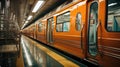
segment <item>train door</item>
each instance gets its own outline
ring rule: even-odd
[[[35,38],[35,33],[36,29],[35,31],[35,26],[33,26],[33,38]]]
[[[94,62],[97,62],[97,59],[96,58],[98,54],[98,38],[97,34],[98,32],[97,28],[99,23],[98,22],[98,14],[99,16],[98,11],[98,2],[94,1],[89,1],[88,4],[88,27],[87,40],[87,44],[88,42],[87,47],[88,45],[87,59]]]
[[[37,36],[37,32],[36,25],[35,23],[34,32],[34,37],[36,40]]]
[[[80,51],[79,53],[81,58],[85,58],[85,52],[86,52],[84,48],[84,44],[86,43],[84,43],[86,38],[85,37],[86,34],[84,36],[85,31],[86,33],[85,29],[87,29],[85,27],[86,17],[85,19],[86,15],[86,9],[82,9],[85,8],[86,8],[86,1],[83,1],[78,4],[74,6],[76,6],[75,12],[73,11],[71,13],[72,16],[72,13],[73,12],[73,14],[76,13],[75,15],[76,17],[75,22],[76,20],[75,25],[75,27],[77,35],[78,36],[80,36],[79,40],[80,38],[78,45],[79,43]],[[79,33],[79,34],[78,35],[78,33]]]
[[[49,43],[53,43],[53,16],[51,19],[50,17],[47,21],[47,42]]]

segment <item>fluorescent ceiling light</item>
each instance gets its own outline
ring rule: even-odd
[[[107,5],[110,6],[108,7],[116,5],[118,3],[112,3]]]
[[[21,29],[23,29],[24,28],[26,24],[24,24]]]
[[[21,29],[22,29],[27,25],[28,21],[25,21],[25,22],[22,27]]]
[[[33,17],[31,15],[30,15],[27,20],[29,20]]]
[[[42,0],[38,1],[34,8],[33,8],[32,12],[35,12],[33,13],[37,12],[37,11],[42,5],[44,1],[40,1]]]
[[[23,29],[26,25],[28,22],[29,21],[25,21],[25,22],[22,27],[21,29]]]
[[[28,23],[28,21],[24,22],[27,23]]]

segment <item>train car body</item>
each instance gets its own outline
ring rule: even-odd
[[[95,64],[98,64],[99,66],[108,67],[118,67],[120,64],[120,1],[118,0],[73,0],[73,2],[69,3],[70,4],[65,3],[59,7],[55,10],[46,15],[42,18],[36,21],[36,22],[34,25],[34,33],[32,33],[34,38],[46,44],[54,47],[61,50],[80,58]],[[28,28],[24,30],[30,30],[29,28]],[[31,27],[30,27],[31,29],[33,28]],[[32,32],[31,30],[30,32],[28,33]]]
[[[36,27],[36,31],[37,29],[36,34],[36,39],[44,43],[46,43],[46,20],[39,20],[35,23]]]

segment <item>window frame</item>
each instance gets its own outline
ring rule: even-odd
[[[56,16],[56,28],[56,32],[69,32],[70,30],[70,16],[71,12],[69,11],[67,11],[63,13]],[[58,22],[57,18],[62,15],[67,14],[65,13],[69,13],[69,21],[65,21],[63,22],[57,23]],[[69,30],[68,31],[64,31],[64,27],[63,29],[64,23],[68,23],[69,22]],[[58,24],[62,24],[62,31],[57,31],[57,26]]]

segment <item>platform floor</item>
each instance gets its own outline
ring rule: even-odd
[[[15,44],[11,42],[10,44],[8,41],[8,43],[0,45],[0,67],[24,67],[23,59],[22,54],[22,50],[20,46],[20,52],[17,48],[18,45]],[[11,39],[11,41],[12,41],[12,40]]]
[[[69,59],[59,53],[57,53],[53,50],[52,50],[45,46],[29,38],[25,36],[22,36],[21,39],[21,43],[23,52],[24,62],[24,66],[27,67],[88,67],[84,65],[76,62],[75,60],[69,58]]]

